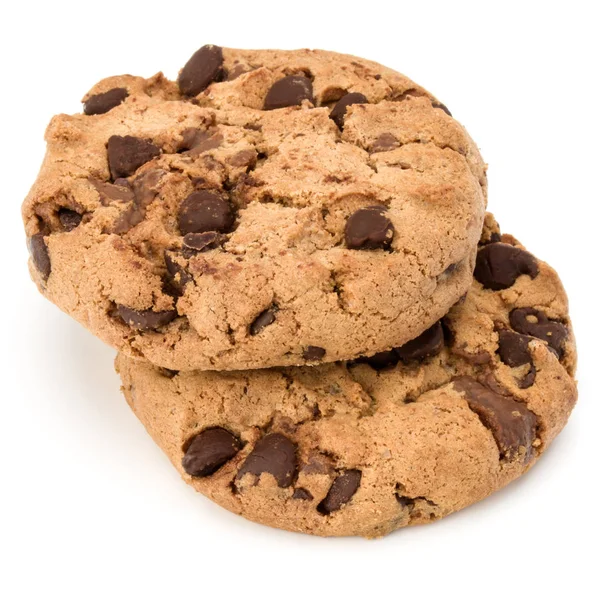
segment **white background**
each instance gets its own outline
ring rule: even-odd
[[[593,16],[594,1],[483,1],[257,2],[211,1],[4,3],[1,34],[2,78],[0,143],[2,206],[1,380],[0,445],[0,597],[9,600],[27,598],[300,598],[307,600],[326,598],[598,598],[598,436],[600,401],[595,377],[600,369],[598,284],[600,119],[598,19]],[[570,295],[580,354],[580,401],[568,427],[537,466],[526,477],[490,499],[434,525],[402,531],[380,541],[319,539],[267,529],[225,512],[186,487],[122,400],[112,365],[114,353],[42,298],[29,280],[19,206],[34,179],[44,152],[43,131],[53,113],[80,111],[79,99],[99,78],[124,72],[148,76],[161,69],[173,79],[194,50],[206,43],[237,47],[318,47],[361,55],[402,71],[435,93],[469,129],[489,163],[490,205],[503,227],[558,270]]]

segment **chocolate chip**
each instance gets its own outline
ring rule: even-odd
[[[399,357],[396,351],[394,350],[380,352],[370,357],[362,357],[356,362],[365,363],[372,367],[374,370],[379,371],[390,369],[396,366],[399,361]]]
[[[192,97],[197,95],[208,87],[208,85],[214,81],[222,81],[224,77],[223,60],[223,53],[221,47],[213,45],[205,45],[195,52],[185,65],[181,71],[178,78],[178,83],[180,91],[185,96]]]
[[[220,147],[224,139],[222,133],[215,128],[204,130],[190,128],[182,131],[182,140],[178,147],[178,152],[188,152],[193,156],[198,156],[203,153],[216,148]]]
[[[130,327],[143,331],[155,329],[159,328],[173,321],[177,316],[177,310],[161,311],[156,312],[152,310],[146,310],[138,311],[122,305],[117,305],[117,311],[119,315]]]
[[[206,179],[203,177],[191,177],[190,179],[194,189],[200,188],[206,183]]]
[[[520,449],[524,449],[524,462],[529,462],[533,455],[533,443],[536,439],[537,419],[536,415],[527,408],[525,404],[517,401],[512,397],[500,394],[486,387],[469,377],[460,377],[454,381],[454,388],[464,394],[470,409],[478,415],[483,425],[490,430],[497,444],[501,460],[511,460],[518,457]]]
[[[112,179],[114,180],[132,175],[139,167],[156,157],[160,155],[160,148],[148,141],[143,139],[131,136],[120,136],[114,135],[109,138],[107,147],[108,155],[108,161]]]
[[[440,353],[444,345],[444,335],[441,321],[438,321],[435,325],[413,340],[401,347],[396,349],[398,356],[404,361],[420,360],[434,356]]]
[[[179,264],[175,259],[176,255],[165,251],[164,257],[165,259],[165,264],[168,276],[168,281],[174,288],[181,293],[188,282],[192,281],[191,275],[187,272],[185,268]]]
[[[223,166],[221,162],[217,161],[214,157],[209,154],[202,157],[202,162],[205,168],[209,171],[221,171]]]
[[[370,249],[387,248],[390,246],[394,233],[394,227],[389,218],[385,216],[386,208],[382,206],[373,206],[366,208],[360,209],[354,213],[348,218],[345,229],[345,238],[347,247],[351,249]]]
[[[399,147],[400,143],[394,135],[390,133],[382,133],[373,143],[370,148],[370,152],[373,153],[386,152],[394,149]]]
[[[142,222],[145,216],[145,210],[143,210],[135,203],[134,203],[120,214],[116,220],[112,229],[111,232],[120,235],[124,234]]]
[[[183,239],[183,244],[188,248],[198,252],[206,251],[206,250],[217,247],[224,237],[213,231],[202,233],[190,233],[185,235]]]
[[[44,279],[48,279],[51,272],[51,265],[49,253],[43,234],[39,233],[33,235],[28,241],[28,246],[34,266],[40,272]]]
[[[283,488],[288,487],[292,484],[297,469],[296,446],[289,438],[279,433],[270,433],[258,441],[240,469],[236,477],[238,482],[245,474],[249,473],[258,477],[263,473],[270,473],[276,480],[279,486]]]
[[[106,92],[90,96],[84,105],[84,114],[89,115],[96,115],[106,113],[123,102],[129,95],[128,91],[124,88],[114,88]]]
[[[249,331],[252,336],[256,335],[261,332],[264,328],[273,323],[276,319],[276,310],[273,308],[269,308],[258,315],[258,317],[254,320],[250,326]]]
[[[444,110],[443,111],[452,118],[452,114],[448,108],[442,103],[438,101],[432,101],[432,104],[433,108]]]
[[[120,235],[127,232],[139,224],[145,219],[147,207],[153,202],[158,194],[155,187],[163,176],[165,175],[165,171],[158,169],[152,169],[135,178],[132,184],[133,190],[133,201],[128,208],[119,215],[114,224],[111,232]]]
[[[307,361],[313,362],[322,360],[326,353],[326,350],[323,348],[315,346],[307,346],[303,352],[303,358]]]
[[[528,347],[529,342],[535,338],[506,330],[502,330],[498,332],[499,340],[498,354],[502,362],[512,368],[522,366],[526,364],[530,364],[530,369],[526,376],[517,383],[521,389],[526,389],[530,387],[534,384],[537,372],[535,367],[532,362],[531,356]]]
[[[329,456],[319,453],[310,455],[306,464],[301,468],[301,473],[306,475],[315,474],[325,474],[330,475],[335,472],[332,460]]]
[[[534,338],[507,330],[498,331],[499,341],[498,353],[502,362],[512,368],[521,366],[531,362],[531,356],[528,347],[529,342]]]
[[[156,187],[161,180],[167,173],[164,169],[156,169],[148,170],[134,179],[131,185],[133,189],[136,203],[141,207],[145,209],[154,201],[158,194]]]
[[[237,64],[227,73],[227,81],[232,81],[236,79],[242,75],[252,70],[242,64]]]
[[[312,83],[310,79],[304,76],[298,75],[291,75],[283,78],[274,83],[267,94],[264,104],[264,110],[271,110],[291,106],[301,105],[303,100],[308,100],[313,103],[313,92]]]
[[[360,93],[349,93],[343,96],[335,105],[330,114],[330,118],[334,121],[340,130],[343,130],[345,116],[348,106],[355,104],[364,104],[368,103],[367,97]]]
[[[568,330],[566,326],[559,322],[551,320],[541,311],[528,307],[530,308],[518,308],[513,310],[510,314],[509,319],[512,328],[519,333],[535,337],[544,341],[557,353],[561,360],[564,356],[564,344],[568,336]]]
[[[293,499],[304,500],[309,501],[313,500],[313,496],[309,491],[304,488],[296,488],[292,496]]]
[[[242,446],[240,440],[230,432],[220,427],[206,429],[189,440],[182,463],[185,472],[194,477],[206,477],[213,474],[238,453]]]
[[[362,476],[361,471],[353,469],[345,471],[335,479],[326,496],[318,505],[317,509],[321,514],[326,515],[338,510],[345,504],[349,502],[359,488]]]
[[[256,165],[258,154],[254,149],[246,149],[238,152],[227,160],[228,164],[234,167],[247,167],[254,168]]]
[[[498,242],[488,244],[478,251],[474,276],[485,288],[496,291],[506,289],[512,286],[520,275],[526,274],[533,278],[537,277],[539,270],[536,258],[526,251],[504,243]]]
[[[69,232],[76,228],[80,224],[83,216],[75,211],[63,207],[59,209],[58,213],[58,217],[60,222],[62,226],[65,231]]]
[[[216,193],[206,190],[199,190],[189,195],[182,203],[180,207],[178,220],[180,232],[184,235],[191,233],[202,233],[211,231],[216,232],[225,232],[229,231],[234,221],[234,216],[230,204]]]
[[[520,380],[517,382],[520,389],[527,389],[532,386],[535,382],[537,373],[537,368],[532,364],[531,364],[529,372]]]
[[[473,352],[469,351],[466,347],[466,343],[464,343],[459,346],[454,346],[452,349],[452,353],[466,360],[470,364],[475,366],[479,366],[488,364],[492,359],[492,358],[488,352],[484,350]]]
[[[179,371],[165,368],[166,367],[158,367],[158,370],[162,376],[169,379],[174,379],[178,374],[179,376]]]

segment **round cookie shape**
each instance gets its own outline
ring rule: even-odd
[[[279,528],[318,535],[379,537],[401,527],[432,522],[482,499],[527,472],[563,428],[576,401],[575,369],[577,356],[568,314],[567,298],[554,270],[528,253],[536,268],[536,277],[520,276],[511,287],[495,291],[475,280],[464,300],[456,305],[441,322],[408,344],[381,357],[312,367],[268,369],[231,373],[201,372],[170,372],[119,354],[116,363],[130,407],[190,485],[224,507],[251,520]],[[526,311],[537,319],[527,336],[514,329],[514,311]],[[198,456],[218,458],[218,466],[205,476],[197,471]],[[512,237],[504,235],[500,243],[525,251]],[[203,438],[219,430],[219,445],[204,443]],[[546,334],[552,326],[552,340],[561,331],[558,351]],[[478,252],[489,255],[489,244],[484,243]],[[483,237],[490,235],[491,217]],[[201,465],[216,463],[203,457]],[[520,264],[518,252],[512,258]]]
[[[30,271],[42,294],[106,342],[133,357],[175,370],[228,370],[326,363],[387,351],[410,340],[437,322],[469,288],[486,204],[485,164],[467,132],[431,94],[404,76],[365,59],[323,51],[235,50],[209,45],[194,53],[174,82],[159,74],[149,79],[125,75],[102,80],[84,97],[83,114],[54,116],[46,132],[47,153],[38,178],[22,207],[31,256]]]

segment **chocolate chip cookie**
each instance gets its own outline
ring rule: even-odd
[[[243,369],[339,361],[386,350],[412,339],[440,319],[469,288],[486,201],[485,166],[474,143],[444,105],[406,77],[370,61],[324,51],[247,51],[205,46],[193,55],[173,82],[159,74],[148,79],[126,75],[101,80],[84,98],[83,114],[54,116],[46,132],[48,151],[38,178],[24,204],[23,213],[31,255],[30,272],[43,294],[105,341],[129,355],[172,369]]]
[[[564,426],[576,401],[574,340],[569,321],[567,299],[557,274],[546,264],[535,258],[510,236],[501,236],[492,218],[488,216],[477,258],[476,277],[467,295],[443,319],[414,340],[393,350],[347,363],[229,373],[168,371],[120,354],[116,362],[128,403],[177,468],[186,482],[227,509],[258,522],[285,529],[325,536],[357,535],[376,538],[401,527],[434,521],[486,497],[529,470]]]

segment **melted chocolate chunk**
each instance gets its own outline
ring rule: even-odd
[[[113,202],[126,203],[134,200],[134,194],[127,179],[119,178],[113,184],[106,182],[102,182],[98,180],[90,178],[89,180],[94,186],[98,192],[103,206],[108,206]]]
[[[537,373],[537,368],[532,364],[531,364],[529,372],[520,380],[517,382],[520,389],[527,389],[532,386],[535,382]]]
[[[230,432],[220,427],[214,427],[203,431],[189,440],[182,463],[184,470],[193,477],[206,477],[212,475],[226,463],[236,456],[242,446],[240,440]]]
[[[227,73],[227,81],[232,81],[236,79],[242,75],[253,69],[251,69],[242,64],[237,64]]]
[[[348,218],[345,229],[345,238],[347,247],[351,249],[370,249],[389,248],[394,234],[394,226],[390,220],[386,215],[386,208],[382,206],[373,206],[357,210]]]
[[[406,361],[420,360],[437,355],[441,352],[444,346],[444,334],[441,321],[438,321],[435,325],[413,340],[401,347],[396,349],[396,351],[401,360]]]
[[[531,356],[528,347],[529,342],[534,338],[507,330],[498,331],[499,341],[498,353],[502,362],[512,368],[521,366],[531,362]]]
[[[177,290],[178,294],[182,294],[186,285],[193,280],[192,276],[187,271],[187,270],[176,261],[177,254],[170,252],[165,252],[164,256],[167,273],[167,279],[170,285]]]
[[[238,152],[227,160],[228,164],[234,167],[248,167],[252,168],[256,165],[258,154],[254,149],[246,149]]]
[[[487,289],[498,291],[511,287],[520,275],[528,275],[532,278],[536,278],[539,273],[539,269],[536,258],[528,252],[508,244],[498,242],[488,244],[481,248],[477,255],[474,277]]]
[[[167,269],[166,279],[168,286],[172,289],[176,296],[181,296],[187,284],[193,281],[193,277],[176,261],[178,255],[174,252],[165,252],[165,265]]]
[[[120,104],[125,101],[129,94],[125,88],[114,88],[106,92],[90,96],[84,105],[84,114],[89,115],[96,115],[106,113]]]
[[[182,136],[182,140],[178,148],[178,152],[187,152],[193,156],[198,156],[203,153],[216,148],[220,147],[223,141],[223,136],[216,128],[204,130],[190,128],[183,131]]]
[[[530,307],[528,308],[518,308],[513,310],[510,314],[509,318],[511,326],[517,332],[540,339],[548,343],[549,347],[555,350],[561,360],[564,356],[564,344],[568,337],[568,330],[566,326],[559,322],[550,320],[545,313]]]
[[[271,433],[259,440],[252,451],[247,457],[236,477],[236,482],[248,473],[258,477],[263,473],[270,473],[276,480],[279,486],[283,488],[288,487],[292,484],[297,470],[296,445],[287,437],[279,433]]]
[[[370,357],[362,357],[356,362],[365,363],[372,367],[375,371],[380,371],[393,368],[399,363],[399,357],[394,348],[393,350],[380,352]]]
[[[397,148],[401,145],[394,135],[390,133],[382,133],[372,144],[370,148],[371,153],[387,152]]]
[[[532,386],[535,382],[537,372],[535,367],[532,362],[531,356],[528,347],[529,342],[535,338],[506,330],[502,330],[498,332],[499,340],[498,355],[503,363],[512,368],[519,367],[529,363],[531,370],[517,383],[521,389],[526,389]]]
[[[127,232],[142,222],[145,216],[145,212],[135,201],[126,210],[122,212],[116,220],[111,232],[120,235]]]
[[[481,384],[469,377],[460,377],[454,381],[454,386],[458,391],[463,393],[471,410],[477,414],[483,425],[491,431],[499,450],[501,460],[512,460],[520,457],[527,464],[533,457],[533,443],[536,439],[536,433],[538,421],[536,415],[528,409],[525,404],[517,401],[511,396],[502,395]]]
[[[133,201],[128,208],[119,215],[112,229],[112,233],[121,234],[125,233],[142,222],[145,219],[147,207],[153,202],[158,194],[155,188],[161,178],[165,175],[165,171],[158,169],[152,169],[135,178],[132,184],[133,192]]]
[[[318,505],[317,509],[322,515],[327,515],[338,510],[350,501],[360,486],[362,475],[361,471],[353,469],[351,470],[346,470],[335,479],[326,496]]]
[[[161,311],[156,312],[152,310],[146,310],[138,311],[122,305],[117,305],[117,311],[122,320],[132,328],[142,331],[157,329],[173,321],[177,316],[177,310]]]

